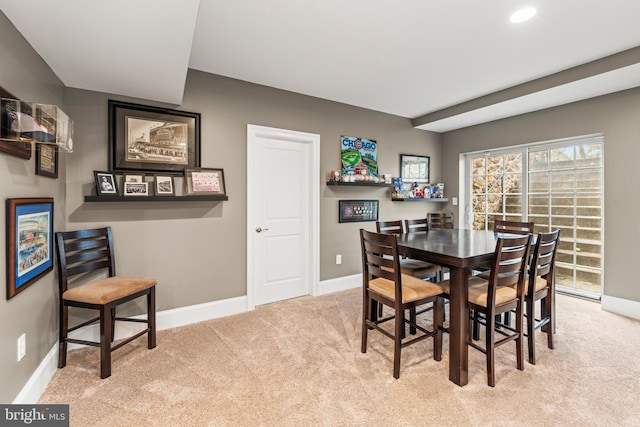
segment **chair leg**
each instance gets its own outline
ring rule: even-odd
[[[443,331],[442,331],[444,320],[444,299],[441,297],[437,297],[436,301],[433,302],[433,315],[434,333],[435,331],[434,340],[434,360],[439,361],[442,359],[442,353]]]
[[[112,321],[111,322],[111,341],[112,343],[115,339],[115,328],[116,320],[115,322],[116,314],[116,308],[115,306],[111,308],[111,317]]]
[[[68,325],[68,307],[64,305],[63,300],[60,303],[59,336],[59,355],[58,368],[63,368],[66,366],[67,358],[67,347]]]
[[[411,323],[409,327],[409,331],[411,335],[416,335],[417,331],[416,327],[412,325],[417,323],[417,321],[416,308],[414,307],[409,310],[409,315],[410,321]],[[403,338],[405,337],[404,328],[403,329]]]
[[[149,327],[148,336],[148,349],[152,349],[156,347],[156,320],[155,297],[155,286],[150,289],[147,295],[147,309],[148,329]]]
[[[100,309],[100,369],[101,371],[100,376],[103,380],[111,375],[111,349],[112,335],[111,337],[112,325],[111,308],[108,306],[102,306]]]
[[[394,348],[394,361],[393,374],[394,378],[398,379],[400,375],[401,346],[402,337],[404,329],[404,310],[400,309],[396,309],[395,318]]]
[[[472,325],[472,336],[473,340],[479,340],[480,338],[479,323],[479,319],[478,321],[479,316],[478,312],[474,310],[475,311],[472,311],[473,320]]]
[[[362,315],[361,348],[361,352],[366,354],[367,348],[368,328],[367,321],[370,317],[368,316],[377,314],[377,307],[374,307],[373,301],[369,297],[366,292],[363,296],[363,310]],[[372,314],[372,310],[376,312]]]
[[[486,332],[486,337],[485,341],[486,349],[486,361],[487,371],[488,385],[494,388],[495,384],[495,363],[494,359],[495,353],[495,336],[494,332],[495,324],[495,316],[486,315],[486,326],[485,324]]]
[[[524,320],[522,299],[518,304],[518,308],[516,310],[516,330],[517,336],[516,341],[517,369],[520,370],[524,370],[524,357],[523,334],[523,324]]]
[[[549,322],[547,325],[547,342],[549,350],[554,348],[553,336],[555,332],[554,326],[555,322],[555,314],[553,310],[553,304],[554,304],[553,300],[554,296],[551,292],[543,299],[541,304],[546,307],[547,315],[549,318]]]
[[[532,299],[527,299],[526,302],[527,326],[527,335],[528,357],[528,362],[534,366],[536,361],[535,350],[535,322],[536,324],[535,315],[535,301]]]

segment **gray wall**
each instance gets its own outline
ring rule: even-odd
[[[443,134],[443,152],[442,163],[449,165],[457,164],[460,153],[597,133],[604,133],[604,269],[604,295],[640,302],[640,291],[633,267],[637,261],[636,243],[640,238],[640,231],[637,226],[637,213],[640,209],[640,189],[634,177],[637,173],[640,147],[640,88],[617,93],[554,108],[463,129]],[[459,179],[457,167],[443,171],[443,178],[449,189],[449,197],[458,189]]]
[[[55,231],[110,225],[114,232],[119,274],[149,275],[158,279],[157,308],[163,310],[246,295],[246,124],[254,124],[317,133],[321,135],[321,281],[360,273],[360,258],[357,230],[362,226],[373,229],[373,223],[338,224],[337,205],[339,199],[380,199],[380,219],[424,217],[426,211],[441,209],[441,204],[422,203],[404,204],[390,202],[388,189],[368,188],[326,188],[325,173],[340,167],[340,135],[359,136],[377,140],[379,144],[379,163],[383,173],[399,174],[399,153],[431,155],[432,182],[440,181],[440,135],[413,129],[407,119],[195,71],[189,70],[183,104],[177,106],[64,87],[4,16],[0,13],[0,84],[21,98],[60,105],[75,122],[74,153],[61,156],[60,179],[54,180],[34,175],[34,163],[0,153],[2,196],[7,197],[50,196],[55,198]],[[107,99],[115,99],[202,113],[202,167],[224,167],[229,198],[228,202],[148,203],[84,203],[84,196],[93,193],[93,170],[107,170],[108,121]],[[0,401],[11,403],[57,340],[57,287],[55,270],[9,302],[0,301],[1,340],[0,373],[3,380]],[[27,332],[27,357],[16,363],[16,340],[22,332]],[[144,312],[141,302],[127,305],[123,314]],[[337,253],[343,254],[343,265],[334,265]],[[290,179],[284,170],[283,185]],[[3,245],[0,259],[5,257]]]
[[[337,212],[338,199],[380,199],[380,217],[384,219],[423,217],[427,210],[441,209],[441,204],[419,203],[391,203],[388,189],[362,187],[350,188],[325,186],[326,172],[340,167],[340,135],[360,136],[378,141],[380,167],[384,173],[399,174],[399,153],[430,155],[432,165],[431,175],[434,182],[440,179],[440,135],[413,129],[407,119],[205,73],[189,70],[184,99],[178,109],[202,113],[201,163],[203,167],[219,167],[224,169],[229,202],[156,203],[84,203],[84,196],[93,191],[93,170],[107,170],[107,99],[114,99],[150,104],[146,101],[75,89],[67,89],[68,114],[76,120],[75,138],[77,149],[68,159],[67,181],[68,229],[110,224],[113,228],[120,274],[150,275],[158,279],[158,309],[162,310],[246,295],[246,125],[253,124],[316,133],[321,135],[321,280],[360,273],[360,251],[357,236],[359,227],[374,228],[373,223],[338,224]],[[282,171],[282,185],[295,178]],[[343,254],[343,264],[335,265],[335,254]],[[183,185],[180,177],[176,185]]]
[[[54,269],[8,302],[4,296],[0,297],[0,374],[2,385],[0,389],[0,402],[11,403],[57,339],[57,283]],[[64,100],[65,87],[17,31],[4,14],[0,13],[0,85],[17,97],[23,100],[57,105],[65,109]],[[0,152],[0,195],[1,199],[31,197],[54,197],[54,223],[56,231],[64,228],[65,208],[65,154],[60,154],[59,179],[54,179],[35,175],[35,151],[29,161]],[[22,333],[26,333],[27,356],[17,363],[17,339]],[[6,279],[6,244],[1,244],[0,249],[0,278]],[[3,205],[0,209],[0,234],[6,242],[5,209]]]

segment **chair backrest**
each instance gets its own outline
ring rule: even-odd
[[[104,228],[79,230],[55,233],[60,295],[68,289],[69,279],[74,276],[85,275],[104,269],[108,270],[108,277],[116,276],[112,234],[110,226]]]
[[[545,233],[539,233],[534,247],[529,269],[528,294],[533,295],[535,285],[536,277],[540,277],[547,276],[547,283],[553,279],[555,264],[555,259],[559,242],[560,229]]]
[[[378,233],[387,234],[404,234],[403,222],[400,220],[395,220],[391,221],[376,221],[376,229]]]
[[[428,231],[428,223],[426,218],[419,219],[405,219],[405,229],[407,233],[412,232],[423,232]]]
[[[427,217],[428,229],[454,229],[453,215],[449,213],[437,212],[428,212]]]
[[[375,233],[360,228],[360,234],[362,257],[363,287],[369,287],[369,281],[378,278],[382,278],[390,280],[395,283],[395,301],[402,303],[400,258],[398,252],[396,234],[391,234]]]
[[[487,304],[495,304],[495,296],[496,290],[500,287],[517,285],[517,293],[518,299],[523,300],[524,292],[532,235],[528,233],[526,236],[518,237],[498,238],[495,251],[495,258],[491,270],[489,281],[489,288]]]
[[[534,232],[534,222],[527,222],[511,221],[496,219],[494,223],[494,232],[498,233],[517,234],[525,234]]]

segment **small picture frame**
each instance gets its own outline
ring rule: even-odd
[[[58,178],[58,147],[54,145],[42,144],[36,144],[36,149],[35,174],[52,178]]]
[[[175,190],[174,177],[171,175],[154,175],[155,193],[156,196],[175,196]]]
[[[401,154],[400,157],[400,168],[401,178],[403,182],[408,182],[429,183],[430,179],[430,157],[428,156]]]
[[[114,174],[109,172],[98,171],[94,171],[95,183],[98,196],[107,195],[118,195],[118,191],[117,184]]]
[[[184,168],[185,181],[185,195],[219,195],[226,196],[225,182],[223,169],[215,168]]]
[[[145,181],[126,181],[126,178],[123,184],[123,196],[141,196],[145,197],[149,195],[149,183]]]
[[[142,173],[125,173],[123,176],[123,184],[126,183],[141,183],[145,182],[145,175]]]

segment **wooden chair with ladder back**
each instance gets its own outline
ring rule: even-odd
[[[369,329],[375,329],[394,341],[393,362],[393,377],[399,379],[400,371],[401,348],[430,337],[434,338],[434,360],[440,361],[442,354],[442,300],[436,299],[443,292],[440,285],[401,273],[400,263],[396,235],[376,233],[360,229],[362,257],[363,290],[362,333],[361,351],[366,354]],[[431,302],[435,304],[439,300],[441,305],[435,305],[433,312],[433,324],[431,330],[405,318],[404,314],[405,310],[414,310],[418,306]],[[375,308],[376,304],[383,304],[393,309],[393,315],[383,318],[378,318]],[[406,323],[422,333],[405,339],[404,330]],[[381,325],[392,320],[394,324],[392,332]]]
[[[427,221],[429,230],[442,229],[454,229],[454,223],[453,214],[449,213],[439,212],[428,212],[427,215]]]
[[[100,347],[100,377],[105,378],[111,376],[111,352],[146,334],[148,349],[156,348],[155,279],[143,277],[125,277],[116,275],[115,261],[112,232],[110,227],[62,232],[55,232],[58,270],[59,294],[59,368],[65,367],[67,362],[67,344],[72,343]],[[116,317],[116,306],[139,297],[146,297],[147,318]],[[136,322],[147,324],[144,329],[114,345],[115,325],[116,321]],[[69,327],[69,307],[98,311],[98,316]],[[69,337],[69,333],[91,325],[99,322],[99,341],[94,341]],[[100,275],[104,276],[106,271],[107,278],[95,278]]]

